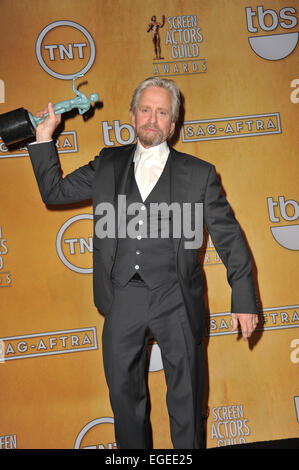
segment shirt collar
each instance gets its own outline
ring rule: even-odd
[[[158,145],[148,148],[143,147],[141,143],[137,139],[137,144],[133,160],[133,162],[139,161],[140,158],[145,158],[149,155],[154,156],[160,160],[161,160],[161,162],[167,159],[170,150],[166,140],[165,141]],[[142,157],[141,156],[142,153]]]

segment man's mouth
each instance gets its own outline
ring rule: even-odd
[[[144,131],[151,132],[157,133],[158,131],[158,129],[149,127],[148,127],[144,129],[146,130]]]
[[[151,132],[156,133],[161,132],[160,128],[159,128],[155,126],[149,125],[145,125],[141,127],[143,128],[142,129],[147,132]]]

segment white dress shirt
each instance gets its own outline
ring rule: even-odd
[[[158,145],[147,149],[142,146],[138,140],[137,145],[133,161],[135,165],[134,168],[136,182],[144,202],[156,184],[162,173],[166,163],[170,150],[166,141],[165,141]]]

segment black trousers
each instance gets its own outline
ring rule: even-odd
[[[143,282],[131,281],[124,287],[115,284],[115,294],[110,313],[105,319],[102,338],[104,367],[115,423],[115,437],[119,449],[151,449],[149,418],[147,414],[148,393],[145,378],[145,368],[148,340],[151,333],[160,347],[167,387],[166,400],[169,414],[171,438],[175,449],[197,449],[201,447],[201,415],[203,388],[203,369],[202,346],[195,343],[188,321],[178,281],[165,284],[151,291]]]

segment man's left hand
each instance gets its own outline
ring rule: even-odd
[[[243,339],[246,341],[251,335],[255,329],[258,323],[258,315],[254,314],[246,313],[239,314],[241,313],[232,313],[232,331],[236,331],[238,328],[238,322],[240,323]]]

